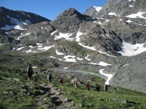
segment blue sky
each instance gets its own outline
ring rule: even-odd
[[[94,5],[97,6],[102,6],[108,1],[106,0],[0,0],[0,7],[4,7],[15,10],[21,10],[34,13],[42,16],[47,18],[51,20],[53,20],[60,14],[65,10],[69,9],[70,8],[74,8],[80,12],[82,13],[84,12],[90,7]]]

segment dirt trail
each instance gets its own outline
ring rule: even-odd
[[[48,85],[40,85],[42,88],[45,94],[48,94],[50,96],[52,104],[53,104],[54,109],[75,109],[75,103],[71,100],[63,95],[60,90],[61,89],[58,89],[52,84]]]

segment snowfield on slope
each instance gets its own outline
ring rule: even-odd
[[[127,15],[126,17],[131,18],[139,18],[146,19],[146,17],[145,17],[142,15],[146,13],[144,12],[139,12],[141,11],[138,12],[134,14]]]
[[[142,53],[146,51],[146,47],[143,46],[146,44],[146,43],[141,44],[137,43],[138,44],[133,45],[124,41],[123,40],[123,44],[122,51],[119,51],[119,53],[123,56],[128,56],[128,57],[137,55]]]
[[[100,69],[99,72],[99,73],[107,78],[105,84],[109,85],[110,83],[111,78],[112,80],[113,74],[108,74],[104,73],[104,69]]]

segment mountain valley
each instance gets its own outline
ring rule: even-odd
[[[7,73],[11,71],[10,76],[14,77],[13,73],[19,75],[24,82],[26,78],[23,73],[24,68],[26,67],[28,63],[32,64],[35,71],[39,72],[41,84],[45,82],[41,77],[46,76],[46,72],[54,72],[54,75],[59,75],[55,73],[57,73],[66,77],[76,76],[82,80],[90,80],[95,82],[95,78],[100,78],[98,82],[102,82],[102,85],[106,84],[112,87],[111,92],[115,93],[119,89],[129,94],[129,90],[134,91],[135,94],[139,93],[145,96],[146,90],[146,44],[146,9],[145,7],[146,1],[142,0],[115,0],[108,0],[104,7],[98,7],[94,6],[89,8],[85,13],[81,13],[76,10],[77,9],[71,8],[63,12],[53,21],[32,13],[21,11],[16,11],[7,9],[3,7],[0,7],[0,21],[2,21],[0,24],[0,66],[1,70],[0,71],[4,77],[0,77],[1,80],[5,80],[8,77]],[[140,109],[144,108],[145,105],[142,105]],[[4,73],[1,72],[6,72],[6,76]],[[86,74],[87,72],[87,76],[83,76]],[[28,85],[29,83],[24,84]],[[59,85],[58,87],[61,89]],[[78,91],[80,92],[80,88]],[[137,103],[135,107],[136,109]]]

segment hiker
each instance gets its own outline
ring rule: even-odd
[[[96,91],[100,92],[101,87],[100,84],[96,84]]]
[[[52,78],[52,73],[50,73],[47,75],[47,79],[49,83],[52,82],[53,76]]]
[[[71,81],[73,82],[75,88],[77,88],[78,82],[77,78],[75,78]]]
[[[85,89],[90,90],[90,81],[88,81],[85,85]]]
[[[32,77],[34,72],[33,71],[31,63],[30,65],[29,63],[26,69],[28,78],[28,80],[32,80],[33,78]]]
[[[64,83],[64,78],[62,76],[59,82],[63,85]]]
[[[106,84],[104,84],[104,91],[105,93],[108,89],[108,85]]]

